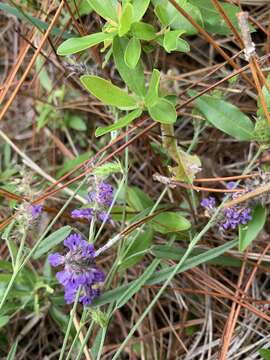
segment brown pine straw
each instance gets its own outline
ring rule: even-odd
[[[4,106],[0,114],[0,120],[2,120],[17,94],[28,75],[28,74],[32,68],[38,56],[48,37],[54,25],[61,13],[63,7],[65,3],[64,0],[62,0],[46,32],[42,38],[40,43],[38,47],[30,61],[28,65],[16,87]]]
[[[258,267],[262,261],[264,256],[269,251],[270,247],[270,241],[261,254],[254,267],[244,288],[244,292],[237,307],[235,301],[232,306],[230,315],[225,328],[223,340],[223,345],[220,354],[219,360],[227,360],[227,354],[232,336],[233,336],[233,332],[242,306],[243,306],[243,302],[248,291],[256,274]],[[244,273],[245,261],[241,270],[238,283],[238,289],[243,278]],[[237,290],[235,295],[237,296],[239,291]]]
[[[73,323],[78,334],[79,331],[79,339],[81,343],[82,345],[84,341],[84,333],[83,335],[82,330],[79,322],[77,318],[76,313],[74,313],[73,319]],[[93,360],[93,359],[88,349],[87,345],[86,343],[83,350],[85,357],[86,360]]]

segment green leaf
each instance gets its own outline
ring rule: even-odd
[[[103,178],[105,178],[115,173],[123,172],[120,162],[106,162],[106,163],[94,169],[93,172],[94,174]]]
[[[160,76],[160,72],[156,69],[154,69],[151,75],[150,83],[149,86],[147,94],[145,98],[145,103],[147,107],[151,107],[155,105],[158,100],[159,93],[158,95],[159,88]]]
[[[177,118],[177,114],[174,106],[167,100],[163,98],[159,98],[156,102],[154,106],[150,107],[148,107],[148,111],[153,120],[166,124],[170,124],[175,122]]]
[[[173,31],[169,31],[165,33],[163,41],[163,46],[168,53],[177,49],[178,39],[184,32],[185,31],[179,30],[175,30]]]
[[[151,253],[156,257],[160,259],[169,260],[173,260],[177,261],[181,260],[181,259],[187,250],[188,249],[177,246],[159,245],[158,245],[154,245],[151,249]],[[215,265],[228,267],[231,266],[236,267],[240,267],[242,263],[241,259],[238,259],[228,255],[222,255],[220,256],[208,261],[207,263]],[[191,256],[202,254],[206,251],[203,249],[196,248],[192,251]],[[179,240],[183,240],[185,239],[181,239]]]
[[[165,27],[169,25],[170,21],[168,11],[167,13],[166,5],[158,4],[155,7],[154,11],[157,17],[161,23],[161,24],[165,26]]]
[[[124,208],[120,205],[115,205],[117,206],[113,206],[112,210],[110,216],[111,214],[112,219],[116,221],[122,221],[125,215],[125,220],[127,221],[131,221],[137,214],[137,212],[132,208],[127,206]]]
[[[173,232],[184,231],[189,229],[191,225],[189,221],[183,217],[180,213],[176,212],[165,212],[157,215],[150,222],[154,230],[163,234],[165,234]]]
[[[69,55],[77,53],[94,46],[106,40],[112,39],[113,35],[112,33],[108,33],[98,32],[100,33],[95,33],[90,35],[84,36],[83,37],[71,38],[65,41],[58,47],[57,52],[58,55],[63,56]]]
[[[254,126],[251,120],[243,113],[235,106],[228,102],[219,99],[212,96],[205,95],[201,96],[195,100],[195,105],[197,109],[201,112],[212,125],[227,134],[230,135],[238,140],[247,141],[251,140],[253,135]],[[192,95],[196,94],[193,91],[188,93]]]
[[[129,206],[138,211],[141,211],[150,207],[154,206],[154,201],[143,191],[139,188],[135,186],[132,186],[127,188],[127,199],[126,199]]]
[[[114,85],[109,81],[97,76],[87,75],[80,76],[80,80],[86,89],[93,95],[106,105],[110,105],[115,106],[121,109],[131,109],[136,107],[136,100],[126,92]]]
[[[191,257],[186,260],[179,270],[178,274],[210,261],[215,258],[221,255],[237,245],[237,240],[233,240],[225,243],[225,244],[204,252],[196,256]],[[93,306],[99,306],[116,301],[126,292],[133,286],[135,281],[133,281],[128,284],[119,287],[109,291],[105,292],[98,298],[93,301]],[[156,284],[161,283],[167,279],[174,270],[176,265],[168,267],[162,270],[157,271],[146,280],[145,285],[152,285]]]
[[[142,110],[141,109],[138,109],[134,110],[128,114],[122,117],[115,123],[111,125],[105,127],[101,127],[97,128],[95,133],[96,137],[102,136],[103,135],[109,132],[121,129],[129,124],[137,118],[142,114]]]
[[[129,41],[124,54],[124,58],[125,62],[129,68],[134,69],[136,66],[140,58],[141,52],[141,45],[140,40],[134,37],[132,37]]]
[[[188,35],[192,35],[197,34],[198,31],[175,7],[166,0],[153,0],[155,7],[155,13],[159,20],[164,27],[169,26],[173,29],[178,30],[183,30]],[[185,0],[177,0],[177,2],[181,8],[185,10],[198,24],[202,25],[203,23],[201,13],[198,7],[193,5]]]
[[[226,22],[224,21],[223,17],[213,5],[212,0],[189,0],[191,4],[196,6],[200,9],[202,17],[204,21],[204,26],[206,31],[217,34],[222,35],[229,35],[232,33]],[[222,2],[219,2],[223,9],[225,13],[232,23],[237,30],[240,31],[236,14],[240,11],[239,7],[235,5]]]
[[[137,21],[141,20],[141,19],[145,13],[150,3],[150,0],[134,0],[133,3],[136,6],[133,6],[133,22],[137,22]]]
[[[184,52],[188,52],[190,51],[190,47],[188,42],[182,39],[178,39],[177,42],[177,51]]]
[[[9,321],[10,317],[6,315],[0,315],[0,328],[4,327]]]
[[[145,82],[144,77],[144,73],[141,60],[139,61],[134,69],[130,69],[126,64],[124,60],[124,55],[128,42],[128,40],[124,38],[119,38],[117,35],[113,40],[113,53],[115,64],[120,75],[123,80],[126,84],[133,92],[142,97],[146,94]]]
[[[69,226],[64,226],[53,233],[51,234],[43,240],[41,242],[37,248],[33,255],[33,259],[37,259],[41,257],[41,256],[45,254],[52,249],[57,245],[64,241],[64,240],[71,232],[72,228]]]
[[[270,360],[270,349],[260,349],[259,352],[260,356],[265,360]]]
[[[115,0],[101,0],[103,1],[97,0],[88,0],[88,1],[90,5],[93,9],[96,12],[102,17],[106,20],[110,19],[116,22],[118,21],[117,12],[117,1]]]
[[[36,62],[36,69],[38,76],[39,74],[39,79],[42,86],[47,92],[51,92],[53,85],[51,80],[48,74],[44,65],[45,65],[45,63],[40,55],[39,57],[38,55]]]
[[[156,33],[156,29],[150,24],[142,22],[136,22],[132,24],[131,29],[133,36],[140,40],[149,41],[150,41],[156,38],[157,37]]]
[[[130,29],[132,23],[133,17],[133,6],[129,3],[127,3],[127,4],[124,8],[119,21],[119,26],[118,33],[120,37],[121,37],[127,33]]]
[[[8,270],[6,271],[12,272],[13,268],[12,264],[9,262],[4,260],[0,260],[0,269],[3,270]]]
[[[67,315],[63,313],[61,309],[57,306],[56,305],[52,305],[49,309],[49,314],[58,325],[60,330],[64,333],[65,333],[68,326],[69,319]]]
[[[130,268],[134,266],[140,262],[143,258],[145,254],[145,251],[150,248],[152,242],[153,236],[153,232],[151,228],[150,227],[146,227],[144,231],[140,229],[138,230],[136,235],[135,236],[135,240],[133,236],[131,238],[131,244],[128,248],[128,249],[125,253],[124,258],[120,260],[119,267],[119,271],[122,271],[128,268]],[[129,239],[129,238],[124,241],[128,243]]]
[[[240,251],[244,251],[259,234],[260,232],[263,228],[266,220],[266,209],[261,205],[257,205],[252,214],[252,220],[247,223],[249,224],[245,225],[241,225],[239,228],[239,249]]]
[[[93,10],[88,1],[89,0],[83,0],[81,1],[75,5],[74,1],[73,3],[72,1],[70,6],[73,13],[76,19],[77,19],[82,16],[89,15]]]
[[[87,127],[85,123],[80,116],[76,115],[69,115],[68,118],[68,126],[73,129],[80,131],[86,131],[87,129]]]

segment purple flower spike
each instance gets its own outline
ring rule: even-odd
[[[84,208],[82,209],[76,209],[71,212],[71,217],[74,218],[84,218],[90,221],[92,219],[94,212],[95,211],[91,208]]]
[[[67,303],[70,304],[74,301],[77,291],[81,288],[81,295],[79,301],[85,306],[90,305],[94,298],[101,294],[97,285],[105,280],[105,274],[95,267],[95,251],[93,245],[88,243],[86,240],[82,239],[79,234],[72,234],[64,240],[64,245],[68,248],[68,252],[64,255],[57,253],[49,255],[49,261],[52,266],[64,265],[64,270],[57,272],[56,277],[59,283],[63,285],[65,294],[64,298]]]
[[[102,182],[97,185],[96,189],[88,194],[88,198],[89,202],[97,202],[99,205],[107,207],[111,206],[113,199],[113,187],[109,184],[105,182]]]
[[[110,184],[103,182],[102,182],[98,185],[97,194],[97,201],[102,205],[109,206],[107,207],[111,206],[113,198],[113,188]]]
[[[41,214],[43,210],[43,206],[41,205],[31,205],[31,211],[32,219],[37,219]]]

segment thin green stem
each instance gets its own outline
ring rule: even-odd
[[[71,329],[73,321],[73,319],[77,306],[80,294],[81,288],[82,287],[80,287],[77,292],[75,300],[71,311],[70,312],[70,317],[65,335],[59,358],[59,360],[63,360],[68,339]]]

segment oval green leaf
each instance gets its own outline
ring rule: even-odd
[[[126,64],[124,60],[124,55],[128,42],[128,40],[124,38],[120,38],[116,35],[113,40],[113,53],[115,64],[120,75],[123,80],[130,89],[138,95],[142,97],[146,94],[145,82],[144,77],[144,72],[141,60],[139,61],[134,69],[130,69]]]
[[[150,1],[151,0],[136,0],[136,5],[137,6],[133,7],[133,22],[137,22],[138,21],[142,18],[146,11],[149,5]]]
[[[140,40],[134,37],[132,37],[129,41],[126,49],[124,54],[124,58],[125,62],[129,68],[134,69],[136,66],[140,58],[141,52],[141,45]]]
[[[177,49],[177,46],[178,38],[185,32],[181,30],[172,30],[174,31],[169,31],[165,33],[163,40],[163,46],[165,50],[169,53]]]
[[[110,105],[115,106],[121,109],[132,109],[137,107],[136,100],[131,96],[123,90],[114,85],[109,81],[97,76],[85,75],[81,77],[80,76],[80,80],[86,89],[93,95],[106,105]]]
[[[242,112],[235,106],[230,103],[212,96],[205,95],[198,97],[195,101],[196,108],[201,112],[212,125],[227,134],[233,137],[238,140],[247,141],[251,140],[253,136],[254,126],[251,120]],[[194,92],[190,92],[193,96]]]
[[[155,105],[151,107],[148,107],[148,111],[153,120],[157,121],[161,123],[170,124],[175,122],[177,118],[177,114],[174,106],[167,100],[163,98],[159,98],[155,103]]]
[[[133,17],[133,7],[129,2],[125,7],[120,18],[119,22],[119,26],[118,33],[120,37],[121,37],[127,33],[130,29],[132,23]]]
[[[164,212],[166,213],[161,213],[154,217],[150,222],[154,230],[163,234],[171,233],[172,232],[185,231],[189,229],[191,225],[190,222],[179,213],[175,212]]]
[[[100,32],[98,33],[76,38],[71,38],[65,41],[59,46],[57,50],[57,54],[61,56],[70,55],[82,51],[98,44],[106,40],[108,40],[112,38],[112,33],[109,34],[107,33]]]
[[[106,20],[110,19],[116,22],[117,20],[117,1],[111,0],[87,0],[88,2],[95,12],[96,12],[102,17]]]
[[[158,100],[158,96],[160,77],[160,72],[156,69],[154,69],[151,75],[150,83],[149,86],[147,94],[145,98],[145,103],[147,107],[151,107],[155,105],[155,104]]]
[[[156,38],[156,31],[154,27],[150,24],[142,22],[136,22],[132,24],[131,29],[132,35],[141,40],[148,41],[150,41]]]
[[[111,125],[105,127],[101,127],[97,128],[95,133],[96,137],[102,136],[103,135],[109,132],[113,131],[118,130],[126,126],[131,123],[131,122],[137,118],[142,114],[142,110],[141,109],[137,109],[122,117],[115,123]]]

